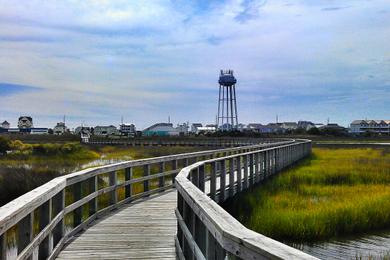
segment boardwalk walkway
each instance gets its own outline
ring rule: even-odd
[[[127,205],[100,219],[95,222],[85,231],[76,235],[75,239],[66,245],[59,255],[57,259],[176,259],[174,241],[174,237],[176,233],[176,219],[174,211],[176,206],[177,195],[176,190],[171,190],[162,194],[139,200],[134,203]]]

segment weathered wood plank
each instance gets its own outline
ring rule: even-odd
[[[174,238],[176,233],[177,225],[175,214],[175,210],[177,202],[177,195],[175,189],[155,196],[151,195],[148,199],[141,199],[131,204],[124,206],[120,209],[98,220],[82,233],[77,234],[73,240],[66,244],[64,249],[59,254],[58,259],[155,259],[176,259]]]

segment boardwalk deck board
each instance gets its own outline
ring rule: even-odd
[[[96,221],[85,231],[76,235],[74,239],[68,243],[56,259],[176,259],[174,240],[176,232],[177,224],[174,211],[176,207],[177,199],[176,189],[146,199],[142,199],[133,204],[127,205]]]

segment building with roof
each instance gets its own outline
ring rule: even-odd
[[[0,127],[5,129],[9,129],[10,127],[10,123],[9,122],[5,120],[1,125]]]
[[[122,135],[131,136],[135,136],[136,134],[136,128],[134,124],[126,124],[122,123],[120,126],[119,130]]]
[[[28,116],[21,116],[20,118],[19,116],[18,123],[18,128],[21,129],[33,128],[33,121],[32,117]]]
[[[296,130],[298,128],[298,124],[295,122],[284,122],[281,124],[281,128],[285,129],[286,130]]]
[[[188,125],[184,123],[185,124],[178,124],[175,128],[172,123],[157,123],[143,130],[142,133],[143,136],[175,136],[184,135],[188,134]]]
[[[68,129],[65,124],[64,122],[61,122],[57,123],[55,127],[53,129],[53,134],[57,135],[61,135],[65,134],[68,130]]]
[[[191,126],[191,132],[193,133],[197,133],[198,132],[198,128],[201,127],[202,127],[204,126],[200,123],[193,123]]]
[[[107,126],[96,126],[94,129],[93,134],[97,136],[106,136],[119,135],[120,132],[118,130],[115,126],[111,125]]]
[[[350,128],[349,132],[352,134],[362,134],[367,133],[382,134],[386,134],[390,135],[390,120],[355,120],[350,124]]]

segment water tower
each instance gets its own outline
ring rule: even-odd
[[[218,118],[217,123],[218,129],[225,131],[231,131],[237,129],[238,123],[236,97],[235,85],[237,81],[233,74],[233,70],[229,70],[223,71],[221,69],[219,79],[219,89],[218,112]]]

